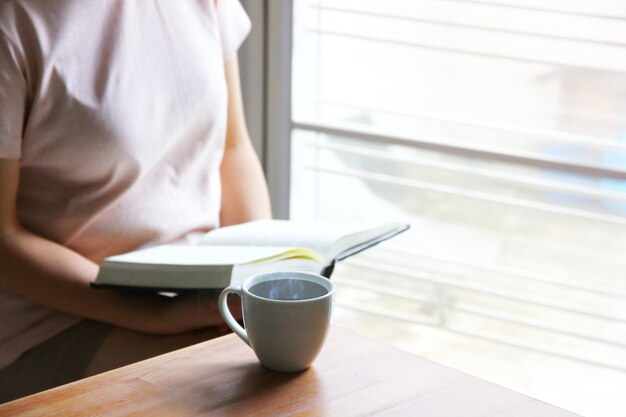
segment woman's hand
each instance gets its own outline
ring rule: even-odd
[[[218,296],[214,295],[198,295],[184,295],[171,298],[167,304],[163,311],[163,323],[161,323],[166,333],[175,333],[202,328],[217,326],[218,331],[222,334],[230,333],[230,329],[225,323],[220,313],[218,306]],[[242,320],[242,314],[241,301],[239,297],[230,296],[228,299],[228,306],[235,319]]]

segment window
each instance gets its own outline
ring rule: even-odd
[[[626,380],[626,9],[619,1],[536,0],[294,0],[293,5],[293,40],[290,94],[291,117],[288,121],[290,173],[281,168],[274,177],[290,175],[290,217],[309,220],[370,219],[407,221],[412,224],[411,232],[338,265],[333,278],[339,287],[335,322],[415,353],[588,416],[616,416],[623,412],[622,390]]]

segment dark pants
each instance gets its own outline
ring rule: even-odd
[[[0,371],[0,403],[9,401],[81,379],[84,375],[94,355],[113,327],[107,324],[88,320],[84,320],[24,353],[18,360]]]

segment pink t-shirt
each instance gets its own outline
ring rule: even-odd
[[[68,247],[96,262],[107,256],[159,243],[192,241],[197,236],[218,226],[221,194],[219,168],[223,153],[227,112],[227,91],[224,74],[224,61],[234,55],[251,25],[238,0],[0,0],[0,158],[20,159],[21,166],[17,205],[20,222],[30,231]],[[0,369],[15,360],[20,354],[75,323],[80,319],[51,309],[0,289]]]

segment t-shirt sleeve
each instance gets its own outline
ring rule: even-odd
[[[16,159],[21,157],[22,135],[25,117],[25,107],[27,90],[25,77],[20,64],[19,54],[13,45],[1,31],[0,34],[0,158]]]
[[[247,36],[251,27],[251,23],[239,0],[215,0],[217,4],[216,7],[217,19],[220,33],[223,56],[225,61],[235,54]]]

